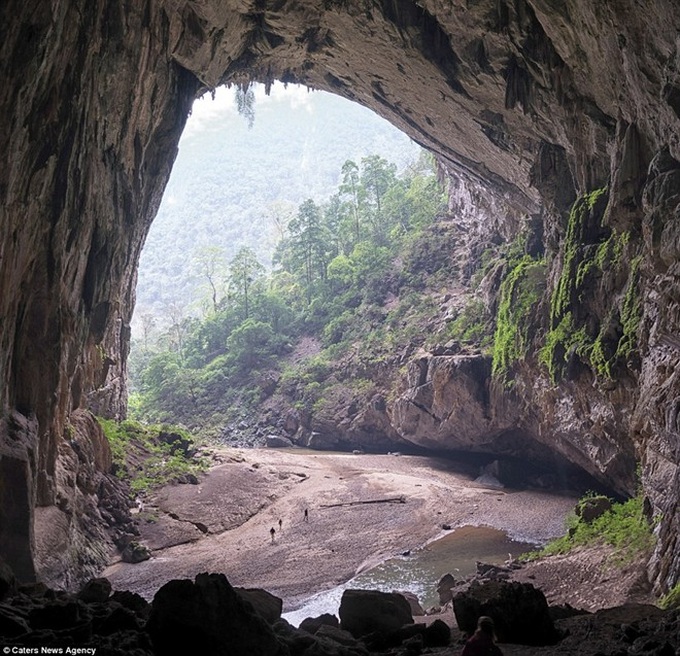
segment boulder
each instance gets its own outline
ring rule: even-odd
[[[318,629],[315,634],[318,639],[327,639],[348,647],[353,647],[357,646],[357,640],[347,631],[343,630],[338,626],[334,626],[327,624],[322,624]]]
[[[256,588],[234,588],[239,597],[252,605],[255,611],[271,625],[278,621],[281,617],[283,602],[280,598],[262,589]]]
[[[272,629],[250,604],[244,601],[229,583],[223,574],[210,574],[204,573],[197,576],[194,582],[187,579],[170,581],[155,594],[147,627],[157,656],[175,656],[180,653],[200,654],[204,656],[255,656],[274,656],[279,653],[279,645]]]
[[[424,616],[425,612],[419,602],[417,595],[409,591],[392,591],[396,594],[403,596],[409,604],[411,611],[413,617],[420,616]]]
[[[348,589],[343,593],[339,610],[340,621],[342,629],[350,632],[354,637],[358,638],[374,632],[388,633],[396,631],[406,624],[413,624],[413,619],[408,601],[401,594],[380,592],[381,591]]]
[[[271,448],[285,448],[294,446],[292,441],[286,437],[271,434],[266,437],[266,447]]]
[[[574,512],[583,522],[590,523],[612,509],[612,502],[608,497],[601,496],[583,499],[576,507]]]
[[[0,601],[12,593],[16,590],[16,580],[13,572],[11,569],[1,557],[0,559]]]
[[[150,559],[151,554],[148,548],[144,545],[136,541],[132,541],[124,548],[121,554],[121,559],[125,562],[135,564]]]
[[[483,615],[491,617],[495,621],[496,633],[500,642],[540,646],[556,644],[560,636],[553,623],[545,597],[542,592],[530,584],[504,581],[475,581],[464,591],[457,593],[452,600],[456,620],[460,629],[471,635],[475,630],[478,618]]]
[[[112,586],[109,580],[105,578],[95,578],[87,582],[83,587],[78,594],[78,598],[86,603],[101,602],[105,602],[109,597],[112,590]]]
[[[452,601],[453,597],[452,589],[457,585],[454,576],[447,572],[440,580],[436,589],[439,596],[439,604],[444,605]]]
[[[451,638],[451,631],[448,625],[443,621],[438,619],[427,626],[423,634],[425,643],[425,646],[432,648],[441,647],[445,647],[449,645]]]
[[[306,618],[299,624],[299,629],[315,635],[322,626],[328,626],[336,628],[339,628],[339,619],[334,615],[326,613],[313,618],[311,617]]]

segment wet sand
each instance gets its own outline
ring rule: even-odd
[[[445,459],[416,456],[367,455],[309,452],[292,449],[223,449],[217,453],[218,462],[197,485],[170,485],[147,499],[139,518],[141,540],[152,549],[152,559],[134,565],[115,561],[103,573],[117,589],[129,589],[151,599],[159,587],[172,578],[192,578],[200,572],[223,572],[234,586],[264,588],[284,599],[284,610],[293,610],[313,594],[345,582],[359,572],[407,550],[413,550],[446,533],[442,526],[487,526],[505,531],[512,538],[538,545],[564,532],[564,518],[574,506],[576,498],[539,492],[490,488],[474,483],[475,473]],[[357,503],[404,497],[404,502]]]

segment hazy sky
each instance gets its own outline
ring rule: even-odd
[[[214,97],[208,92],[194,102],[191,113],[181,139],[187,139],[197,132],[205,128],[209,122],[222,116],[233,116],[237,114],[236,104],[234,99],[235,87],[229,88],[223,86],[215,90]],[[255,95],[255,108],[262,107],[270,103],[287,101],[290,107],[299,111],[305,110],[310,112],[314,111],[311,95],[326,92],[308,90],[308,88],[298,85],[286,85],[276,81],[271,88],[269,97],[265,92],[265,86],[261,84],[255,84],[253,88]]]

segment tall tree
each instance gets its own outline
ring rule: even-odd
[[[213,312],[217,312],[218,308],[220,283],[224,276],[224,250],[221,246],[213,245],[200,247],[196,252],[195,258],[198,268],[202,276],[204,276],[209,285]]]
[[[378,155],[372,155],[361,159],[361,183],[365,190],[368,201],[371,207],[370,217],[375,237],[380,243],[385,241],[388,217],[384,216],[383,199],[388,190],[396,181],[396,166]]]
[[[342,171],[343,181],[340,187],[340,192],[349,196],[349,201],[352,214],[354,221],[354,230],[355,242],[360,241],[360,216],[359,212],[360,198],[360,181],[359,168],[355,162],[348,160],[342,165]]]
[[[265,270],[258,260],[253,250],[248,247],[242,247],[237,253],[230,264],[229,271],[229,282],[232,299],[242,306],[244,314],[244,320],[248,319],[250,315],[250,309],[251,293],[258,280],[263,277]]]
[[[325,278],[325,248],[320,208],[316,205],[312,199],[308,199],[301,204],[297,215],[289,224],[291,251],[294,261],[303,271],[304,283],[308,303],[311,302],[313,286],[317,277]]]

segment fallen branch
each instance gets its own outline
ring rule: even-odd
[[[377,499],[361,501],[357,501],[345,502],[330,504],[326,504],[319,506],[322,508],[330,508],[348,506],[352,506],[365,504],[388,503],[399,503],[403,504],[406,503],[406,497],[402,495],[398,497],[393,497],[385,499]]]

